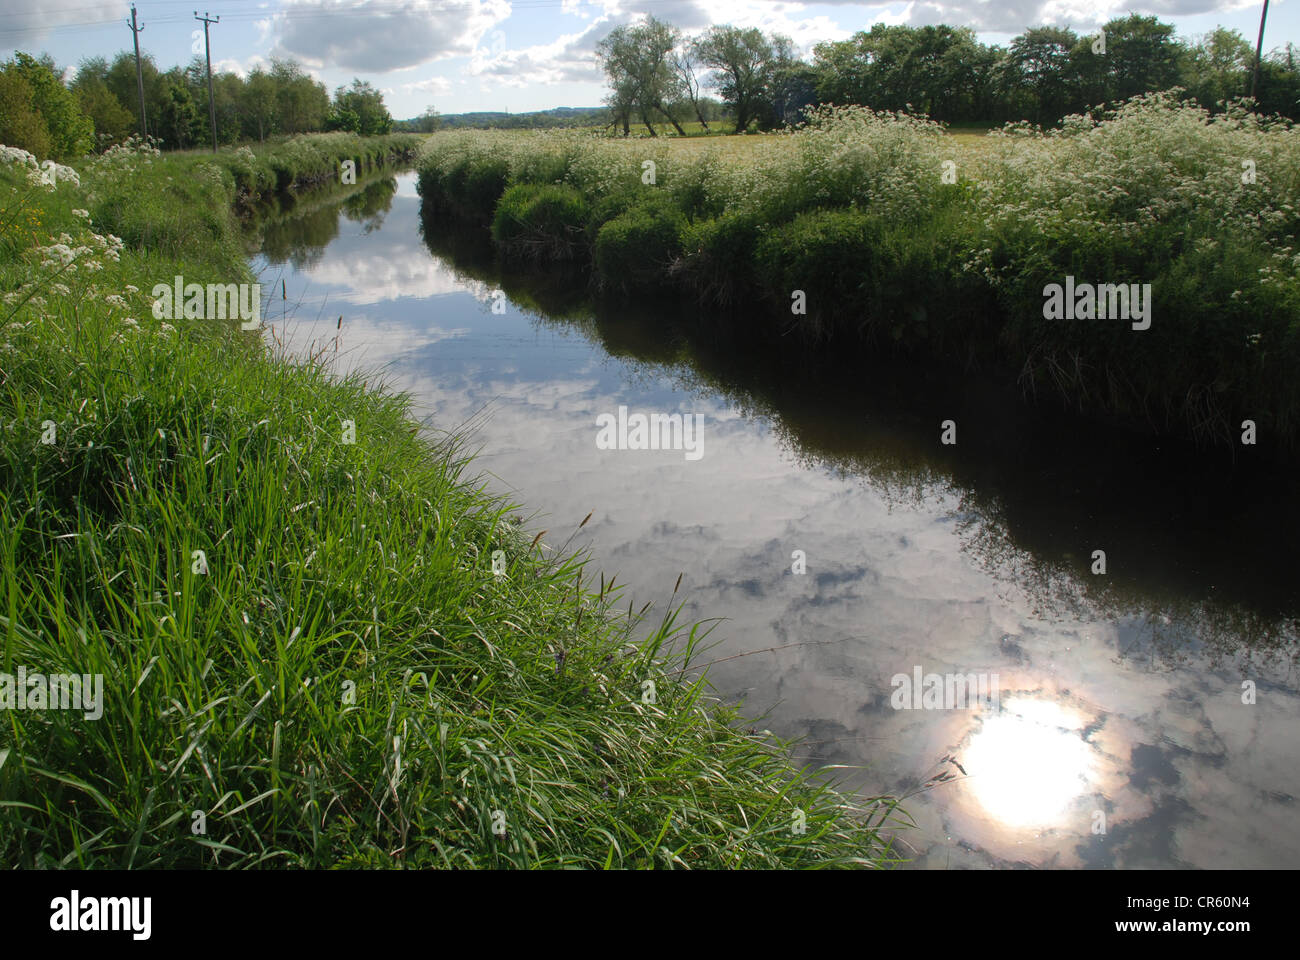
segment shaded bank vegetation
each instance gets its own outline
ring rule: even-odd
[[[499,289],[548,328],[573,329],[652,379],[666,378],[708,404],[720,398],[747,417],[765,421],[800,465],[859,479],[901,510],[949,501],[964,550],[975,563],[1030,600],[1039,615],[1124,624],[1123,657],[1153,658],[1167,666],[1205,658],[1248,676],[1289,676],[1300,654],[1300,604],[1292,583],[1300,534],[1300,500],[1292,471],[1256,463],[1208,463],[1183,445],[1150,442],[1026,403],[1016,393],[979,376],[953,378],[936,365],[890,357],[736,349],[739,330],[717,327],[699,307],[666,311],[661,303],[594,296],[550,270],[522,270],[497,258],[489,241],[428,217],[422,227],[428,248],[481,290]],[[962,422],[959,445],[937,444],[936,423],[953,414]],[[1105,576],[1094,575],[1091,551],[1102,544],[1111,562]]]
[[[588,269],[596,286],[631,293],[685,294],[714,307],[717,322],[745,324],[754,340],[794,334],[821,350],[889,350],[995,372],[1030,393],[1086,413],[1226,447],[1238,445],[1242,419],[1255,420],[1266,447],[1293,452],[1300,435],[1300,390],[1291,374],[1300,358],[1300,269],[1294,247],[1300,186],[1300,130],[1237,108],[1216,116],[1167,92],[1136,98],[1101,119],[1078,115],[1053,132],[1015,124],[972,145],[956,143],[939,125],[915,116],[846,108],[820,110],[798,131],[763,138],[731,138],[688,151],[691,142],[621,142],[568,133],[441,133],[429,138],[418,161],[420,191],[430,215],[464,218],[491,228],[504,258],[534,261],[550,257]],[[1126,319],[1044,319],[1045,288],[1071,277],[1080,283],[1151,284],[1151,328],[1135,331]]]

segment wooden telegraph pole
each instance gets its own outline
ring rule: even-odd
[[[216,131],[215,108],[211,67],[209,33],[209,24],[219,22],[219,17],[209,19],[206,10],[203,17],[199,17],[196,10],[193,16],[204,23],[205,52],[207,64],[207,73],[213,153],[217,153],[217,136]]]
[[[1252,80],[1251,91],[1251,99],[1255,98],[1261,58],[1262,58],[1262,47],[1265,24],[1268,8],[1268,0],[1264,0],[1257,45],[1257,53]]]
[[[138,91],[140,107],[140,130],[142,139],[147,137],[147,130],[146,113],[138,35],[144,28],[143,23],[137,27],[136,20],[136,8],[132,3],[131,11],[132,17],[129,25],[133,32]]]

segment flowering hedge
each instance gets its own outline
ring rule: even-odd
[[[1242,418],[1254,419],[1269,437],[1293,448],[1300,437],[1300,391],[1292,374],[1300,358],[1300,258],[1295,241],[1300,213],[1300,131],[1288,121],[1259,117],[1236,105],[1214,117],[1175,90],[1134,98],[1109,113],[1068,117],[1059,130],[1013,124],[973,145],[959,143],[926,118],[854,107],[821,107],[801,129],[761,138],[724,138],[705,144],[615,140],[584,133],[450,132],[433,135],[417,161],[426,206],[489,221],[504,190],[563,183],[587,199],[590,263],[599,286],[654,285],[664,293],[685,292],[715,306],[740,302],[768,304],[768,323],[751,331],[801,330],[812,341],[872,345],[983,364],[1076,408],[1221,444],[1233,443]],[[1150,284],[1154,314],[1149,330],[1109,319],[1046,320],[1045,289],[1070,277],[1092,284]],[[627,223],[664,219],[663,202],[673,206],[679,242],[656,241],[653,258]],[[807,312],[791,314],[793,291],[804,291]],[[478,184],[471,204],[464,203],[469,182]]]

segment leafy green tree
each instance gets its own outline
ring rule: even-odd
[[[200,129],[199,112],[187,85],[169,77],[166,99],[161,110],[158,127],[162,141],[166,146],[177,149],[185,149],[193,144],[196,138],[196,130]]]
[[[244,83],[241,91],[240,112],[243,119],[245,136],[255,137],[263,143],[267,134],[277,130],[277,96],[276,81],[266,72],[259,67],[251,71]]]
[[[231,71],[213,75],[213,90],[216,108],[217,131],[219,143],[232,144],[237,142],[243,137],[242,128],[241,106],[243,99],[243,80]]]
[[[846,41],[819,45],[815,49],[815,67],[818,73],[818,92],[825,102],[856,103],[886,110],[915,109],[941,120],[966,119],[974,88],[989,84],[992,60],[978,55],[981,47],[971,30],[940,25],[915,28],[909,26],[876,24],[870,32],[861,32]]]
[[[669,53],[668,60],[674,74],[680,98],[687,103],[704,130],[708,130],[708,119],[704,107],[705,98],[701,94],[701,80],[698,61],[693,44],[689,42],[681,42]]]
[[[1187,55],[1185,47],[1174,37],[1174,26],[1160,22],[1156,17],[1131,14],[1127,17],[1114,19],[1105,24],[1105,54],[1095,54],[1105,66],[1105,72],[1108,82],[1107,99],[1122,100],[1141,94],[1180,85],[1184,75],[1183,67]]]
[[[737,132],[746,130],[751,121],[757,121],[766,113],[770,113],[772,86],[776,64],[775,52],[771,41],[755,28],[743,29],[728,25],[713,26],[695,41],[694,52],[700,63],[711,70],[710,83],[734,113]]]
[[[135,129],[139,130],[139,98],[134,53],[124,51],[117,54],[109,65],[105,80],[107,86],[118,100],[133,115]],[[145,105],[148,133],[153,136],[159,136],[159,126],[164,104],[169,98],[168,85],[152,57],[142,53],[141,66],[145,96]]]
[[[672,55],[681,43],[680,30],[650,15],[644,22],[620,26],[611,31],[599,44],[597,52],[613,90],[607,101],[627,132],[628,120],[633,112],[637,113],[652,136],[657,135],[650,118],[658,116],[668,120],[681,135],[685,133],[675,114],[686,96],[680,74],[674,67]]]
[[[612,125],[621,126],[623,135],[628,136],[630,132],[630,121],[637,102],[637,84],[634,77],[625,73],[611,73],[608,64],[605,68],[610,78],[610,91],[604,100],[610,112]]]
[[[1077,99],[1077,91],[1071,88],[1071,78],[1068,70],[1071,53],[1079,44],[1079,38],[1072,30],[1053,27],[1036,27],[1013,39],[1007,54],[1007,69],[1004,75],[1007,98],[1014,101],[1019,94],[1028,102],[1021,106],[1021,114],[1040,124],[1055,123],[1061,119]]]
[[[115,143],[120,143],[134,133],[137,126],[132,115],[103,84],[87,84],[76,91],[83,111],[91,118],[97,140],[97,146],[102,149]]]
[[[364,135],[386,134],[391,131],[393,120],[384,103],[382,94],[367,82],[354,78],[350,87],[339,87],[335,93],[329,129],[348,129]],[[355,118],[355,126],[339,127],[331,124],[339,122],[349,114]]]
[[[1254,56],[1254,52],[1249,42],[1237,31],[1218,27],[1189,50],[1186,88],[1203,106],[1212,110],[1219,102],[1248,95]]]
[[[357,113],[351,109],[335,107],[327,120],[326,129],[332,131],[342,131],[354,133],[361,133],[361,120]]]
[[[1284,49],[1273,52],[1261,62],[1256,95],[1259,110],[1266,114],[1277,114],[1294,119],[1300,119],[1300,56],[1293,45],[1288,43]]]
[[[93,121],[97,149],[102,150],[113,144],[122,141],[138,130],[138,122],[130,110],[117,98],[108,85],[109,66],[107,60],[101,56],[83,60],[71,85],[72,91],[78,98],[83,110]]]
[[[272,60],[271,76],[276,86],[276,108],[279,132],[290,134],[323,130],[331,107],[329,95],[324,86],[307,75],[295,60]]]
[[[44,119],[34,108],[34,92],[31,86],[17,71],[0,68],[0,143],[26,150],[42,161],[49,157],[51,150],[49,132]]]
[[[56,70],[53,60],[46,55],[39,59],[18,51],[13,59],[0,66],[0,72],[13,73],[21,77],[30,89],[30,108],[44,120],[48,136],[50,156],[60,160],[83,156],[91,151],[94,145],[94,124],[90,117],[85,114],[78,99],[62,81],[62,71]]]

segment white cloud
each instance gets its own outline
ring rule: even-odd
[[[640,2],[615,2],[603,3],[603,14],[580,32],[561,35],[552,41],[512,50],[476,47],[467,72],[481,80],[495,81],[498,86],[520,87],[569,82],[601,84],[604,79],[595,54],[599,42],[614,28],[652,14],[677,26],[687,36],[698,34],[715,24],[725,23],[788,35],[803,54],[809,52],[814,43],[845,38],[851,34],[824,15],[801,18],[802,4],[760,2],[756,0],[723,0],[705,5],[689,0],[670,0],[666,3],[651,5]]]
[[[1187,17],[1214,12],[1227,12],[1255,5],[1254,0],[1150,0],[1135,2],[1131,0],[955,0],[951,3],[932,0],[917,0],[905,4],[900,14],[886,15],[864,20],[862,29],[869,29],[872,22],[903,23],[915,26],[945,24],[953,26],[969,26],[977,32],[1017,35],[1032,27],[1046,25],[1070,27],[1079,32],[1094,28],[1113,18],[1127,16],[1130,12],[1157,16],[1167,23],[1172,17]],[[835,6],[860,6],[853,0],[818,0],[824,4]]]
[[[513,50],[487,50],[481,47],[475,49],[468,71],[472,75],[497,81],[500,85],[518,87],[571,81],[597,83],[602,82],[602,74],[595,58],[596,44],[616,25],[603,18],[579,33],[562,35],[551,42]]]
[[[384,73],[443,58],[470,55],[486,31],[510,16],[510,4],[504,0],[398,0],[380,5],[369,3],[358,5],[348,0],[289,0],[274,19],[275,55],[294,56],[308,65],[346,69],[367,73]]]
[[[438,95],[448,93],[451,89],[452,84],[449,78],[442,76],[434,76],[427,79],[400,84],[397,89],[408,92],[423,92]]]
[[[243,78],[247,78],[248,74],[258,67],[269,70],[270,64],[261,54],[253,54],[243,59],[226,58],[214,61],[212,66],[214,74],[232,72]]]
[[[130,20],[129,4],[124,0],[109,0],[98,6],[91,6],[84,0],[0,0],[0,50],[15,49],[34,51],[43,47],[53,28],[77,24],[99,23],[120,17]]]

